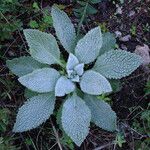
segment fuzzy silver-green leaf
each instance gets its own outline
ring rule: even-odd
[[[74,94],[74,95],[66,100],[63,106],[62,113],[62,125],[64,130],[69,137],[79,146],[80,146],[82,142],[83,142],[87,135],[88,135],[91,118],[91,114],[90,110],[85,103],[81,98]]]
[[[42,68],[44,69],[39,69],[34,71],[31,73],[21,77],[18,79],[21,84],[25,86],[29,89],[36,92],[42,93],[47,92],[54,91],[55,87],[57,81],[60,76],[59,72],[54,69],[50,68]]]
[[[13,132],[22,132],[35,128],[47,120],[53,112],[54,108],[55,101],[55,97],[54,94],[50,93],[45,93],[47,94],[40,94],[31,98],[20,108],[18,113],[17,115],[16,122],[13,129]]]
[[[65,94],[68,94],[74,91],[75,89],[75,85],[71,80],[64,76],[61,76],[57,81],[55,88],[55,96],[65,96]]]
[[[139,67],[142,61],[140,56],[137,55],[133,53],[128,52],[121,50],[113,50],[108,52],[107,52],[100,56],[98,58],[95,64],[94,69],[94,70],[98,72],[107,78],[114,79],[119,79],[123,77],[128,76],[130,74]]]
[[[83,74],[84,70],[84,64],[82,63],[80,64],[77,65],[77,67],[76,65],[74,69],[79,76],[81,76]]]
[[[111,92],[112,90],[111,86],[108,80],[103,76],[97,72],[96,72],[92,70],[88,70],[90,71],[86,71],[83,75],[81,79],[80,86],[82,91],[89,94],[94,95],[99,95],[103,93]]]
[[[41,64],[41,63],[33,59],[32,57],[28,56],[22,56],[24,57],[15,58],[11,60],[7,60],[6,63],[7,66],[12,72],[13,73],[18,76],[19,76],[19,77],[27,74],[32,72],[37,69],[39,69],[47,66],[45,64]]]
[[[49,64],[49,65],[51,64],[60,63],[60,51],[57,44],[55,37],[52,34],[39,31],[40,30],[30,29],[25,29],[24,32],[25,37],[29,47],[31,56],[38,61],[42,63]]]
[[[66,68],[67,70],[71,70],[74,69],[75,66],[79,64],[79,62],[76,56],[71,53],[70,53],[68,58]]]
[[[53,21],[53,25],[55,29],[56,33],[57,36],[63,46],[68,53],[73,53],[76,42],[76,36],[75,29],[71,21],[65,12],[60,10],[60,9],[55,6],[53,6],[52,9],[51,13]]]
[[[116,113],[111,109],[110,105],[105,102],[101,100],[96,98],[96,96],[92,96],[92,95],[85,94],[84,99],[88,107],[90,108],[92,116],[92,122],[93,122],[98,126],[103,129],[110,131],[115,131],[117,127],[116,124],[116,118],[117,120]]]
[[[100,49],[102,45],[102,36],[100,27],[96,27],[96,28],[90,30],[83,38],[79,40],[75,49],[75,54],[78,59],[80,62],[81,63],[87,64],[92,62],[98,57],[100,50]]]

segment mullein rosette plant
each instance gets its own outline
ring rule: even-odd
[[[29,47],[30,56],[25,56],[7,61],[7,65],[13,73],[19,76],[19,82],[31,91],[33,94],[19,110],[13,130],[15,132],[23,132],[35,128],[47,120],[53,112],[56,98],[57,96],[64,98],[61,114],[61,125],[68,136],[69,136],[79,147],[88,134],[91,121],[101,128],[110,131],[116,131],[116,114],[107,103],[97,98],[97,95],[99,95],[112,92],[112,88],[108,79],[119,79],[128,75],[138,68],[141,63],[141,57],[135,54],[121,50],[114,50],[115,39],[111,33],[101,33],[100,27],[96,27],[88,32],[83,38],[78,40],[74,27],[66,13],[55,6],[53,6],[51,12],[53,23],[57,37],[64,48],[69,54],[67,63],[62,63],[62,59],[60,59],[60,51],[55,38],[52,34],[45,33],[37,30],[30,29],[26,29],[23,31]],[[61,69],[55,69],[52,64],[58,64]],[[63,97],[67,94],[67,98]]]

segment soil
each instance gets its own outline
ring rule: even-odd
[[[87,138],[80,148],[77,147],[74,149],[85,150],[134,150],[134,144],[136,140],[142,140],[146,138],[146,135],[141,135],[138,131],[134,131],[131,127],[133,118],[139,110],[131,111],[130,112],[130,108],[134,107],[136,108],[141,107],[145,109],[150,101],[150,96],[145,98],[144,88],[147,81],[150,77],[150,70],[146,71],[144,67],[141,67],[128,77],[121,79],[122,87],[119,92],[115,93],[110,96],[113,102],[112,108],[116,113],[118,117],[118,127],[126,134],[125,140],[127,141],[122,148],[117,146],[112,142],[115,138],[115,133],[108,132],[101,129],[93,125]],[[117,43],[120,48],[123,44],[129,52],[134,52],[136,46],[146,44],[150,47],[150,39],[149,32],[144,30],[144,26],[148,23],[150,24],[150,20],[149,11],[148,5],[150,4],[149,0],[138,0],[128,1],[128,0],[122,5],[122,14],[118,15],[114,15],[116,11],[116,6],[112,2],[104,1],[93,7],[98,8],[98,14],[89,16],[89,22],[84,24],[82,27],[83,34],[84,33],[89,30],[97,24],[96,22],[102,23],[105,22],[108,30],[113,33],[116,31],[120,31],[123,35],[131,35],[131,39],[126,42],[122,42],[117,39]],[[10,88],[10,99],[8,95],[2,100],[0,102],[0,107],[7,107],[14,113],[10,114],[11,118],[11,122],[6,135],[12,136],[13,134],[11,131],[15,118],[18,108],[22,105],[25,100],[23,95],[24,89],[17,81],[17,77],[10,75],[5,63],[5,58],[0,61],[0,77],[5,80],[10,81],[14,83]],[[40,149],[41,143],[46,146],[46,142],[50,148],[55,142],[55,141],[48,137],[51,135],[51,130],[44,132],[46,128],[51,128],[51,121],[49,120],[44,124],[38,128],[28,132],[16,135],[17,138],[14,143],[16,145],[20,145],[21,149],[26,150],[32,150],[33,147],[28,146],[24,143],[25,137],[31,137]],[[5,47],[1,51],[2,55],[9,59],[22,56],[27,54],[26,48],[27,46],[21,32],[17,31],[13,33],[13,40],[7,40],[2,43]],[[64,9],[68,12],[68,8],[72,10],[74,6],[70,0],[59,0],[57,1],[53,0],[51,1],[44,2],[41,4],[43,8],[44,7],[50,6],[57,2],[57,4],[64,4],[68,6]],[[30,16],[28,14],[24,14],[18,17],[23,21],[23,27],[26,28],[27,23]],[[130,31],[133,25],[137,27],[136,35],[132,35]],[[0,87],[0,92],[3,93],[7,89],[3,83]],[[77,24],[77,20],[75,16],[71,13],[72,20],[76,26]],[[58,129],[55,118],[52,116],[52,121],[57,129]],[[134,15],[130,17],[128,13],[132,11],[136,11]],[[59,149],[56,145],[54,148],[55,150]],[[49,33],[54,30],[49,29]],[[24,3],[27,5],[28,1]],[[46,147],[42,148],[46,150]],[[59,134],[61,135],[61,131]]]

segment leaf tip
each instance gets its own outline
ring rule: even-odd
[[[19,127],[17,124],[17,122],[16,122],[13,127],[13,128],[12,132],[17,133],[22,132],[24,131],[20,128]]]

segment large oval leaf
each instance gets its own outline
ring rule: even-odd
[[[102,45],[102,36],[100,27],[97,27],[93,29],[88,32],[83,38],[79,40],[75,49],[75,54],[79,60],[81,62],[87,64],[94,61],[97,57],[99,55],[100,49]]]
[[[55,101],[55,97],[54,94],[50,93],[46,93],[48,94],[41,94],[37,96],[35,96],[31,98],[20,108],[18,113],[17,115],[16,122],[13,129],[13,132],[22,132],[35,128],[47,120],[53,112],[54,108]]]
[[[56,82],[60,76],[59,72],[54,69],[50,68],[42,68],[44,69],[39,69],[34,71],[31,73],[21,77],[18,79],[21,84],[25,86],[29,89],[33,91],[41,93],[46,92],[54,91],[56,83]]]
[[[42,68],[47,66],[48,65],[42,64],[39,62],[33,59],[32,57],[28,56],[22,56],[24,57],[15,58],[11,60],[7,60],[6,63],[7,67],[15,74],[19,76],[19,77],[25,75],[34,71],[34,70]]]
[[[86,105],[84,101],[79,97],[75,95],[73,95],[73,96],[67,99],[63,106],[62,115],[62,125],[64,130],[71,139],[79,146],[81,145],[81,144],[84,140],[88,134],[89,130],[89,127],[91,119],[91,113],[89,109]]]
[[[111,109],[110,105],[105,102],[101,100],[96,98],[96,96],[89,95],[85,94],[84,99],[89,108],[90,108],[92,116],[92,122],[93,122],[98,126],[103,129],[110,131],[115,131],[117,126],[116,125],[116,118],[117,120],[116,113]]]
[[[108,52],[103,54],[104,55],[99,56],[95,64],[94,69],[95,70],[104,76],[108,78],[120,79],[121,78],[129,75],[130,74],[139,67],[142,61],[141,62],[141,57],[133,53],[128,52],[121,50],[113,50]]]
[[[65,96],[65,94],[68,94],[74,91],[75,89],[75,85],[71,80],[64,76],[61,76],[58,80],[55,87],[55,96]]]
[[[90,70],[88,71],[86,71],[83,75],[81,79],[80,86],[82,91],[89,94],[94,95],[99,95],[103,93],[111,92],[112,90],[111,86],[107,79],[97,72]]]
[[[65,49],[66,49],[67,52],[70,53],[72,52],[73,53],[75,47],[76,41],[76,36],[75,29],[72,23],[71,22],[71,21],[65,12],[61,11],[60,9],[55,6],[53,6],[52,9],[51,13],[53,21],[53,25],[55,29],[56,33],[57,36],[60,41]]]
[[[34,29],[25,29],[24,32],[25,37],[27,41],[28,45],[30,49],[30,53],[33,58],[42,63],[51,64],[60,63],[60,53],[56,40],[52,34],[48,34]]]

